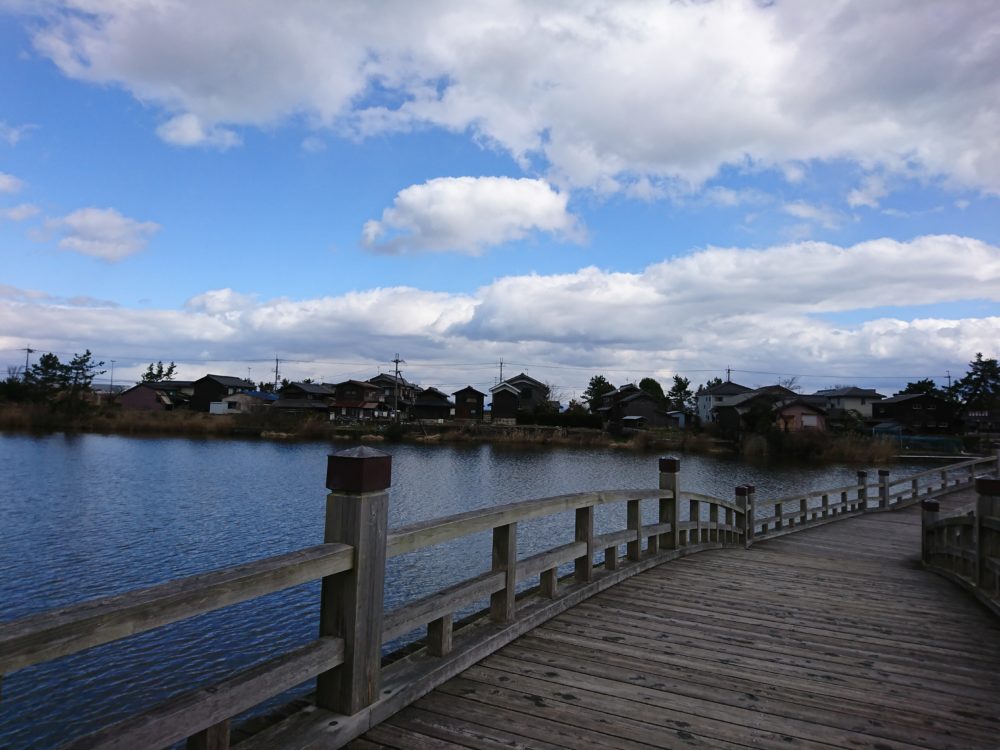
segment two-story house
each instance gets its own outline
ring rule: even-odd
[[[700,388],[696,395],[696,407],[699,420],[704,424],[712,423],[717,421],[717,408],[732,403],[734,397],[750,392],[753,389],[731,381],[727,381],[707,388]]]

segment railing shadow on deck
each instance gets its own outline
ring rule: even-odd
[[[859,472],[857,484],[790,497],[757,500],[755,486],[737,486],[731,501],[683,491],[679,485],[679,460],[660,458],[658,488],[577,493],[497,506],[387,530],[391,456],[376,450],[360,447],[329,457],[325,542],[321,545],[128,593],[73,605],[0,625],[0,675],[313,580],[322,579],[319,637],[313,642],[234,675],[217,684],[179,695],[152,709],[70,743],[67,747],[108,748],[165,747],[186,739],[189,748],[225,748],[229,745],[230,718],[315,677],[317,703],[239,745],[249,750],[274,746],[294,737],[300,745],[319,740],[331,748],[344,744],[520,635],[611,585],[664,562],[709,549],[749,546],[758,541],[869,512],[893,510],[971,486],[977,473],[1000,469],[1000,457],[975,459],[895,480],[880,469],[878,483],[869,483],[866,472]],[[386,559],[485,531],[492,531],[491,570],[387,612],[382,607]],[[527,557],[518,558],[517,524],[565,513],[574,513],[574,538]],[[975,531],[991,551],[985,565],[996,594],[998,545],[997,524],[997,504]],[[423,648],[383,667],[381,646],[415,631],[424,635]],[[624,506],[621,528],[595,535],[594,510],[604,505]],[[460,629],[454,627],[456,613],[489,597],[489,611]],[[643,524],[643,503],[655,503],[657,523]],[[528,594],[516,597],[517,586],[538,581]],[[952,554],[948,540],[932,560]],[[572,574],[559,579],[559,568],[572,564]]]

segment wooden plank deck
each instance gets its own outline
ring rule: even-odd
[[[914,509],[850,519],[757,544],[749,550],[714,550],[665,564],[628,580],[572,608],[490,656],[348,745],[355,750],[445,748],[800,748],[957,748],[1000,748],[1000,625],[962,589],[918,567],[920,510]],[[947,504],[966,500],[961,494]]]

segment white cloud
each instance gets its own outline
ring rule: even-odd
[[[194,146],[214,147],[223,150],[239,145],[241,141],[238,135],[230,130],[216,126],[206,127],[198,116],[190,113],[175,116],[157,128],[157,134],[165,141],[173,145],[185,147]]]
[[[542,180],[501,177],[458,177],[436,179],[406,188],[398,193],[392,206],[384,210],[380,220],[370,220],[363,226],[362,245],[373,251],[387,253],[430,251],[451,251],[475,255],[489,247],[525,238],[534,231],[549,232],[563,238],[578,238],[580,234],[577,219],[567,211],[567,195],[556,191]]]
[[[17,126],[12,126],[4,121],[0,121],[0,141],[4,141],[10,146],[16,146],[26,132],[33,127],[29,125]]]
[[[880,199],[886,196],[889,192],[882,177],[878,175],[868,175],[864,179],[859,187],[852,190],[847,197],[847,204],[853,208],[864,206],[872,208],[878,208]]]
[[[450,294],[405,287],[378,288],[332,297],[264,300],[228,289],[212,290],[190,300],[183,310],[145,310],[74,307],[43,294],[0,289],[0,327],[24,339],[0,335],[0,348],[44,347],[67,352],[89,347],[100,357],[155,356],[176,361],[272,360],[276,353],[286,359],[385,362],[397,351],[420,370],[422,383],[452,383],[470,376],[447,363],[478,363],[499,360],[594,368],[580,379],[606,368],[633,369],[640,377],[658,370],[687,371],[730,365],[741,370],[832,375],[930,375],[963,367],[979,351],[995,354],[1000,334],[1000,316],[945,318],[905,311],[910,305],[977,300],[1000,302],[1000,248],[973,239],[951,236],[926,236],[907,242],[879,239],[848,247],[806,242],[759,249],[709,248],[651,265],[639,273],[614,273],[591,267],[560,275],[526,275],[501,278],[471,294]],[[865,309],[903,307],[898,315],[853,323],[837,322],[839,312],[861,320]],[[325,378],[367,376],[364,367],[329,366]],[[188,374],[202,375],[208,366],[199,363]],[[553,381],[567,377],[565,369],[556,369]]]
[[[13,221],[22,221],[40,214],[40,210],[36,205],[24,203],[10,208],[0,209],[0,216]]]
[[[817,223],[828,229],[836,229],[841,225],[843,217],[835,211],[824,206],[818,206],[802,201],[796,201],[782,205],[783,212],[795,217]]]
[[[140,222],[124,216],[114,209],[84,208],[57,219],[48,220],[47,227],[61,232],[63,236],[58,243],[60,248],[112,262],[119,261],[145,248],[150,238],[162,228],[154,222]]]
[[[312,154],[321,153],[326,150],[327,146],[325,141],[318,137],[314,136],[308,136],[302,140],[301,146],[304,151]]]
[[[1000,66],[1000,4],[989,0],[950,3],[850,0],[822,5],[731,0],[683,3],[583,0],[572,5],[513,0],[476,4],[389,2],[384,3],[235,0],[162,2],[152,14],[146,4],[93,0],[68,0],[33,21],[35,46],[72,78],[122,85],[142,101],[158,104],[172,118],[160,131],[175,144],[232,146],[237,136],[226,126],[269,126],[294,118],[320,128],[361,136],[425,124],[473,134],[504,149],[525,165],[539,158],[559,186],[632,186],[641,175],[701,184],[727,165],[776,168],[794,183],[813,160],[847,159],[882,172],[944,177],[949,184],[1000,194],[1000,109],[987,105],[996,99],[996,71]],[[375,88],[389,96],[369,96]]]
[[[12,175],[0,172],[0,192],[11,193],[17,193],[23,188],[23,181]]]

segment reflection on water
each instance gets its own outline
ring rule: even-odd
[[[62,605],[305,547],[322,541],[326,455],[347,445],[180,439],[153,439],[90,435],[37,437],[0,434],[0,619],[7,621]],[[90,731],[180,691],[191,689],[316,637],[318,586],[315,582],[4,677],[0,716],[0,748],[49,746]],[[588,449],[516,450],[508,447],[395,445],[384,448],[393,455],[390,526],[526,499],[596,489],[656,487],[657,456]],[[817,469],[755,467],[717,457],[684,456],[681,463],[682,488],[729,499],[736,484],[755,484],[761,498],[853,483],[857,467],[834,466]],[[488,534],[393,559],[387,567],[387,607],[487,569],[491,553]],[[518,543],[522,557],[572,535],[572,516],[522,523]],[[624,522],[624,507],[597,509],[598,532]],[[914,464],[893,466],[894,473],[910,473],[928,467]]]

